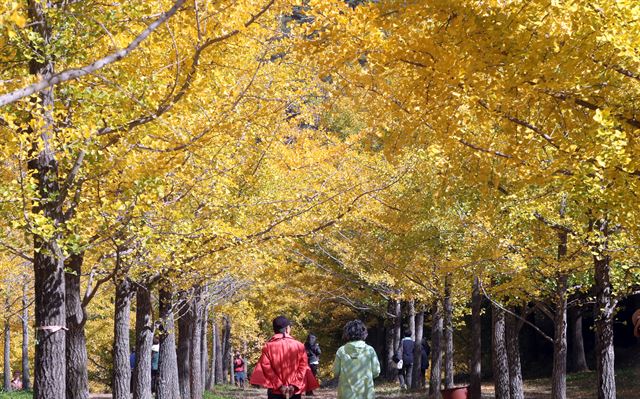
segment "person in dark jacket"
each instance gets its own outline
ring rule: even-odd
[[[319,363],[319,357],[321,353],[320,347],[317,341],[317,337],[313,334],[309,334],[305,342],[305,349],[307,354],[309,366],[315,378],[317,374]],[[313,391],[307,391],[306,394],[309,395],[313,395]]]
[[[426,386],[426,370],[428,369],[429,363],[430,348],[425,337],[422,342],[421,355],[421,376],[420,374],[421,382],[421,386]]]
[[[402,389],[407,389],[411,386],[412,372],[414,360],[414,354],[415,342],[411,337],[411,333],[408,329],[404,333],[404,337],[401,342],[402,358],[403,365],[399,375],[400,385]]]

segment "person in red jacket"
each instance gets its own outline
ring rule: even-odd
[[[319,386],[309,367],[305,348],[303,344],[290,336],[291,326],[289,320],[283,316],[279,316],[273,320],[274,335],[263,347],[262,354],[249,380],[252,385],[258,385],[267,388],[268,399],[300,399],[302,392],[314,390]]]

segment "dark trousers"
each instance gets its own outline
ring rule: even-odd
[[[399,376],[400,384],[406,386],[410,388],[411,387],[412,377],[413,364],[410,364],[404,363],[403,367],[400,371]]]
[[[310,364],[309,366],[311,370],[314,377],[317,376],[318,364]]]
[[[285,395],[283,395],[279,393],[275,393],[270,390],[272,389],[269,389],[267,393],[267,395],[268,399],[286,399]],[[301,394],[295,394],[297,395],[290,396],[290,399],[301,399]]]

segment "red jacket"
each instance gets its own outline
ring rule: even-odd
[[[262,354],[251,376],[250,381],[251,385],[259,385],[272,390],[279,392],[279,388],[284,385],[292,385],[296,387],[295,394],[316,389],[320,386],[310,370],[304,345],[293,338],[289,335],[278,333],[273,336],[263,347]]]

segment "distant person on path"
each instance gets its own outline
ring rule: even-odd
[[[334,375],[339,379],[337,395],[338,399],[373,399],[375,396],[374,384],[373,379],[377,377],[380,373],[380,365],[375,350],[364,342],[368,334],[367,329],[363,322],[359,320],[353,320],[346,324],[343,331],[343,338],[347,343],[338,349],[335,357],[334,366]]]
[[[246,377],[246,373],[245,362],[243,358],[239,352],[236,352],[234,359],[233,366],[234,364],[234,369],[235,379],[236,385],[244,389]]]
[[[426,337],[422,340],[421,355],[421,370],[420,381],[421,387],[426,387],[426,372],[429,366],[430,345],[429,347]]]
[[[411,333],[409,330],[405,330],[404,337],[401,342],[402,356],[402,360],[403,364],[399,374],[399,378],[400,384],[401,389],[407,389],[411,387],[412,372],[414,360],[414,353],[415,343],[411,337]]]
[[[152,382],[151,388],[153,394],[157,392],[158,379],[159,371],[159,348],[160,350],[159,342],[159,338],[154,336],[153,342],[152,349],[151,347],[152,352],[151,367],[151,378],[152,376],[151,384]]]
[[[21,373],[18,371],[14,371],[13,374],[13,378],[10,383],[11,389],[15,391],[24,389],[23,388],[22,379]]]
[[[309,334],[305,342],[305,347],[306,353],[308,358],[309,366],[314,377],[317,377],[317,373],[319,364],[319,357],[321,353],[321,350],[316,336],[312,334]],[[307,391],[306,395],[313,395],[313,391]]]
[[[135,348],[131,348],[130,357],[129,357],[131,373],[130,382],[130,393],[133,393],[134,381],[134,377],[135,373],[134,372],[136,364],[136,355]]]
[[[317,381],[310,370],[304,345],[290,336],[291,324],[285,316],[279,316],[273,320],[274,335],[263,347],[262,354],[249,380],[252,385],[258,385],[267,388],[268,399],[300,399],[302,392],[313,390],[319,387]]]
[[[640,338],[640,309],[639,309],[634,312],[632,316],[632,320],[634,331],[634,336]]]

